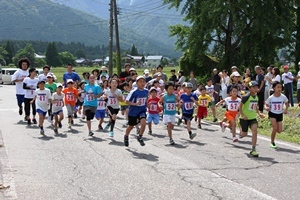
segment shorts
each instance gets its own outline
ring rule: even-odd
[[[64,111],[60,110],[55,112],[52,111],[52,115],[58,115]]]
[[[147,119],[148,123],[152,123],[152,121],[155,125],[159,124],[159,120],[160,120],[159,114],[151,114],[149,113],[147,117]]]
[[[208,107],[214,107],[215,105],[215,101],[211,101],[213,102],[209,102]]]
[[[187,114],[183,113],[182,116],[182,120],[183,118],[186,124],[187,122],[192,120],[193,118],[193,114]]]
[[[138,124],[139,124],[142,119],[146,119],[147,117],[146,113],[144,112],[142,112],[136,116],[128,116],[128,125],[130,126],[134,126]]]
[[[37,109],[36,112],[43,115],[44,116],[46,116],[47,110],[46,112],[41,110],[42,109]]]
[[[105,117],[106,111],[104,110],[97,110],[95,114],[96,119],[104,119]]]
[[[282,122],[283,120],[283,114],[281,113],[282,114],[277,114],[270,112],[268,114],[269,118],[275,118],[276,120],[276,122]]]
[[[243,132],[248,132],[248,128],[250,128],[253,126],[251,125],[257,124],[258,124],[258,123],[257,119],[253,119],[249,120],[240,119],[240,125]]]
[[[86,116],[87,120],[88,121],[92,120],[94,117],[97,110],[97,106],[85,106],[84,105],[83,110]]]
[[[197,118],[201,119],[206,118],[208,113],[207,108],[207,107],[198,106],[197,117]]]
[[[18,105],[23,105],[21,104],[25,102],[24,101],[25,95],[17,94],[16,95]]]
[[[225,114],[225,116],[228,121],[235,120],[238,114],[238,111],[226,111]]]
[[[125,106],[121,106],[121,111],[124,111],[130,107],[127,105]]]
[[[116,109],[110,106],[107,106],[109,116],[116,115],[117,115],[120,109],[118,109],[120,108]]]
[[[165,115],[164,113],[163,118],[163,122],[164,124],[171,123],[174,125],[176,124],[175,120],[176,122],[176,115]]]
[[[83,106],[83,104],[84,102],[79,101],[81,100],[77,100],[76,105],[77,106]]]
[[[71,104],[66,104],[67,112],[68,117],[71,117],[73,114],[75,110],[75,106],[69,105]]]

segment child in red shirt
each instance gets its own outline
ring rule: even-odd
[[[147,120],[148,124],[149,131],[148,134],[152,135],[152,121],[156,126],[159,122],[159,118],[160,120],[159,114],[161,111],[158,105],[158,103],[160,100],[161,99],[157,96],[157,92],[156,88],[152,87],[150,90],[150,97],[149,97],[147,102],[148,112]]]

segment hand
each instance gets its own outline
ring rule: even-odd
[[[283,114],[287,114],[288,112],[289,111],[285,110],[284,109]]]
[[[195,101],[194,97],[191,97],[191,100],[194,101]]]
[[[266,112],[267,111],[270,111],[270,108],[269,107],[265,107]]]
[[[162,109],[163,109],[163,107],[160,103],[159,105],[159,108]]]
[[[264,119],[265,117],[266,116],[262,113],[259,113],[260,118]]]
[[[137,103],[136,101],[136,105],[138,106],[141,105],[141,101],[140,99]]]
[[[32,101],[34,100],[30,101],[30,104],[33,104],[34,101]]]
[[[247,120],[249,119],[245,116],[243,116],[244,121],[245,120]]]

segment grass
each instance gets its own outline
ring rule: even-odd
[[[290,107],[289,110],[288,114],[284,115],[283,126],[283,132],[279,134],[276,134],[276,139],[282,140],[298,144],[300,144],[300,127],[297,121],[299,121],[300,109],[295,107]],[[258,132],[259,134],[264,135],[270,137],[272,128],[268,118],[268,115],[265,110],[264,115],[265,113],[265,117],[266,118],[262,119],[258,117]],[[216,110],[218,120],[222,120],[224,116],[225,110],[224,108],[218,107]],[[211,109],[207,109],[209,110],[207,119],[206,120],[210,121],[214,121],[213,120]],[[292,112],[296,109],[296,111],[293,116],[291,116]]]

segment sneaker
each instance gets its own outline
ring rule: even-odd
[[[71,129],[71,123],[68,124],[68,129]]]
[[[223,121],[221,124],[221,130],[224,134],[226,127],[226,125]]]
[[[114,132],[110,131],[109,133],[109,137],[113,137],[114,136]]]
[[[19,115],[22,115],[23,113],[23,109],[22,105],[19,109]]]
[[[29,119],[27,119],[27,125],[31,125],[31,120]]]
[[[28,121],[27,116],[25,116],[24,119],[24,121]]]
[[[40,132],[41,135],[44,135],[44,129],[41,129]]]
[[[239,139],[235,136],[232,138],[233,142],[237,142],[238,140]]]
[[[213,122],[217,122],[217,118],[214,118]]]
[[[89,136],[93,136],[94,134],[91,130],[89,133]]]
[[[103,130],[102,124],[101,126],[99,123],[98,128],[99,130]]]
[[[195,122],[197,122],[197,116],[194,117]]]
[[[33,119],[32,120],[33,124],[37,124],[37,120],[35,118]]]
[[[141,146],[145,146],[145,144],[142,137],[140,135],[139,137],[138,135],[137,140],[140,144]]]
[[[51,123],[52,119],[51,121],[51,116],[48,116],[47,120],[49,120],[47,121]]]
[[[124,136],[124,144],[127,148],[129,145],[129,141],[128,136],[126,136],[128,137]]]
[[[74,113],[74,117],[76,120],[77,116],[77,113]]]
[[[62,128],[62,123],[60,122],[58,122],[58,127],[61,128]]]
[[[250,155],[252,155],[254,157],[258,157],[259,155],[256,150],[252,150],[250,153]]]
[[[110,125],[110,123],[109,123],[105,126],[104,130],[108,131],[107,130],[109,129]]]
[[[191,133],[190,136],[191,141],[197,134],[195,133]]]
[[[271,143],[270,146],[270,148],[277,149],[277,147],[275,143]]]
[[[140,128],[138,127],[136,127],[136,133],[138,136],[140,132]]]
[[[177,125],[180,126],[182,122],[181,119],[178,119]]]
[[[240,134],[239,133],[239,137],[241,140],[244,136]]]
[[[58,130],[59,129],[55,128],[53,129],[55,134],[57,135],[58,134]]]
[[[198,128],[201,129],[202,129],[202,128],[201,124],[198,124]]]
[[[173,139],[171,138],[170,137],[169,144],[171,145],[175,145],[175,143]]]
[[[74,124],[74,120],[72,118],[71,123],[73,126]]]
[[[150,135],[152,135],[152,130],[149,130],[148,133]]]

